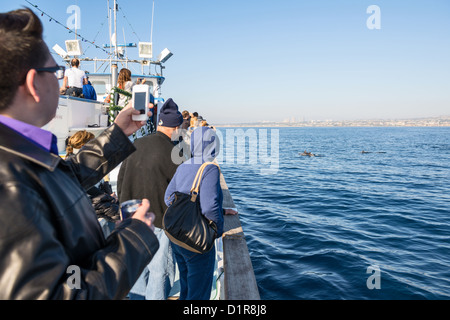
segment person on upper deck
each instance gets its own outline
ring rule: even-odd
[[[132,75],[130,70],[126,68],[123,68],[119,71],[117,83],[117,88],[118,88],[132,94],[133,86],[136,84],[144,84],[146,83],[146,79],[138,79],[136,83],[132,83]],[[126,95],[119,93],[118,92],[118,97],[115,97],[115,101],[118,106],[124,107],[126,103],[126,101],[131,101],[131,98],[126,96]],[[109,94],[105,100],[106,104],[110,102],[110,97]]]
[[[97,99],[97,95],[95,89],[92,85],[90,81],[89,82],[89,77],[87,77],[87,83],[83,85],[83,90],[82,90],[84,98],[89,100],[93,100],[96,101]]]
[[[31,300],[40,299],[123,299],[158,249],[159,244],[152,230],[152,216],[149,202],[145,199],[132,218],[121,223],[109,237],[105,238],[85,189],[96,183],[135,150],[128,137],[145,123],[132,121],[132,114],[138,113],[129,106],[120,113],[112,126],[103,132],[98,138],[88,142],[74,158],[64,161],[58,154],[57,139],[52,133],[40,128],[55,118],[59,97],[59,84],[56,75],[63,67],[57,65],[43,39],[43,29],[41,21],[30,9],[21,9],[0,14],[0,99],[0,300],[15,299]]]
[[[123,68],[122,68],[119,73],[118,78],[118,83],[117,85],[119,89],[129,92],[131,94],[132,92],[133,84],[131,76],[131,72],[129,69]],[[118,106],[120,106],[124,107],[125,105],[126,100],[130,98],[122,94],[119,94]]]
[[[83,94],[83,85],[88,84],[87,76],[86,76],[85,72],[79,69],[80,61],[76,58],[71,59],[71,68],[66,70],[65,73],[62,87],[61,92],[65,91],[65,95],[79,97]]]

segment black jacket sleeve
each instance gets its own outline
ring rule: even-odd
[[[0,300],[11,299],[123,299],[127,294],[158,249],[159,245],[157,238],[149,228],[139,220],[131,219],[121,223],[107,239],[104,238],[89,199],[77,181],[89,185],[100,179],[133,150],[133,146],[119,128],[113,126],[78,154],[76,159],[68,164],[64,160],[53,168],[40,164],[20,155],[18,151],[10,152],[1,149],[0,171]],[[21,140],[15,144],[32,148],[33,144]],[[23,139],[17,135],[16,140]]]

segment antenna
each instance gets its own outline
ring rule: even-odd
[[[126,66],[128,69],[128,57],[127,50],[126,39],[124,27],[123,28],[123,34],[125,46],[124,48],[126,59],[127,59]]]
[[[153,1],[152,8],[152,12],[151,29],[151,37],[150,41],[151,45],[151,50],[153,49],[153,32],[154,18],[155,2],[154,0]],[[149,74],[151,74],[151,64],[149,64]],[[152,56],[152,52],[151,51],[151,56]]]
[[[152,44],[153,40],[152,42],[153,36],[153,30],[154,14],[154,8],[155,2],[153,1],[152,13],[151,28],[151,37],[150,41]]]
[[[108,14],[109,30],[109,31],[110,49],[109,47],[110,57],[111,55],[111,49],[112,47],[111,42],[112,32],[111,27],[112,29],[111,22],[111,15],[110,0],[108,0]]]

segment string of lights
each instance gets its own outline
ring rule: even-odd
[[[92,42],[95,46],[95,43],[97,39],[97,38],[102,30],[103,27],[107,21],[108,17],[106,17],[106,21],[105,19],[100,26],[100,27],[97,33]],[[84,54],[86,54],[86,52],[93,46],[91,45],[84,50]]]
[[[41,13],[42,18],[44,16],[48,17],[50,22],[52,22],[52,21],[61,26],[65,29],[70,33],[74,33],[80,40],[86,43],[88,43],[108,54],[108,56],[112,54],[106,50],[98,45],[94,42],[87,39],[75,31],[72,30],[62,23],[45,12],[36,5],[27,0],[24,0],[28,3]]]
[[[119,4],[118,6],[119,9],[122,13],[123,17],[127,22],[132,31],[132,32],[136,37],[139,40],[137,41],[141,41],[140,37],[138,35],[135,31],[135,30],[128,19],[125,14],[125,12],[121,6]]]

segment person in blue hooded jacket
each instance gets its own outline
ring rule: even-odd
[[[204,254],[197,254],[172,243],[172,246],[179,270],[180,274],[180,300],[206,300],[210,299],[212,285],[215,261],[215,248]],[[204,162],[212,162],[219,152],[219,141],[214,131],[208,127],[199,127],[192,132],[191,137],[191,151],[192,157],[178,167],[176,172],[168,186],[165,193],[165,202],[169,206],[173,199],[173,193],[177,191],[182,193],[189,194],[196,174],[198,170]],[[222,203],[223,201],[223,195],[220,183],[220,171],[218,167],[214,165],[210,165],[205,168],[202,178],[199,191],[200,197],[200,205],[202,209],[202,213],[210,220],[214,221],[217,227],[217,237],[222,236],[224,223]]]
[[[87,83],[83,84],[83,94],[85,99],[94,100],[96,101],[97,99],[97,95],[95,89],[92,85],[88,77],[87,79]]]

